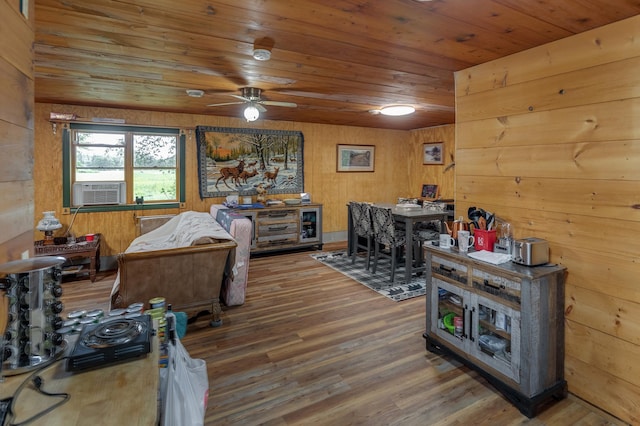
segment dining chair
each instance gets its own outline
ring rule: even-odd
[[[412,248],[414,255],[413,253],[414,270],[417,272],[424,270],[424,262],[425,262],[423,246],[426,241],[439,240],[439,232],[436,231],[431,227],[436,226],[429,223],[417,223],[413,230],[413,239],[414,243]]]
[[[353,246],[351,251],[352,255],[352,264],[355,264],[358,249],[366,250],[366,270],[369,270],[371,256],[373,249],[373,230],[371,217],[370,206],[368,203],[360,202],[350,202],[349,205],[351,217],[353,225]]]
[[[414,230],[414,237],[423,241],[435,241],[439,239],[440,230],[440,221],[432,221],[428,222],[420,222],[415,225]]]
[[[426,241],[431,240],[439,240],[439,234],[444,231],[442,228],[442,222],[439,220],[432,220],[434,221],[422,222],[418,222],[415,227],[414,232],[416,234],[422,239]],[[423,210],[437,212],[444,212],[446,209],[446,203],[431,202],[423,201]]]
[[[407,241],[405,231],[397,228],[395,219],[390,208],[371,206],[371,216],[373,224],[374,236],[374,257],[372,271],[375,275],[377,268],[378,260],[380,256],[390,257],[391,265],[391,275],[390,282],[394,281],[398,260]],[[386,247],[390,250],[387,252],[379,250],[381,245]]]
[[[424,270],[424,253],[423,246],[426,241],[435,241],[439,240],[439,235],[441,231],[441,221],[435,220],[436,221],[419,222],[414,225],[413,234],[413,239],[415,243],[413,248],[414,252],[414,265],[417,271]],[[440,207],[439,203],[430,203],[422,208],[426,210],[441,212],[445,209]]]

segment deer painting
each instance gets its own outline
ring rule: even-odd
[[[259,173],[257,171],[255,168],[251,171],[243,170],[239,175],[239,179],[245,183],[247,183],[248,178],[255,176]]]
[[[231,189],[231,187],[226,183],[227,179],[231,178],[235,185],[238,185],[239,181],[239,176],[244,170],[245,160],[239,160],[237,167],[224,167],[220,169],[220,176],[216,182],[215,186],[217,187],[221,179],[225,185]]]
[[[273,172],[269,172],[269,171],[264,172],[264,176],[267,182],[271,181],[272,182],[275,184],[276,183],[276,179],[279,171],[279,167],[276,167]]]

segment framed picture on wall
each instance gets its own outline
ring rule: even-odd
[[[196,126],[196,135],[198,154],[198,166],[200,193],[200,199],[241,194],[245,196],[258,194],[258,188],[268,189],[269,194],[298,194],[304,190],[303,147],[303,133],[298,131],[277,130],[253,128],[230,128],[206,126]]]
[[[337,172],[374,172],[375,152],[375,146],[369,145],[339,145],[337,147]]]
[[[423,184],[421,194],[421,198],[432,201],[438,199],[439,195],[439,186],[435,184]]]
[[[423,165],[442,165],[444,156],[443,153],[444,142],[438,142],[434,143],[423,143]]]

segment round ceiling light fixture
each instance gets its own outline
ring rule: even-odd
[[[204,91],[203,90],[195,89],[187,89],[186,92],[189,95],[187,96],[198,98],[203,96],[204,95]]]
[[[245,108],[243,113],[245,118],[248,122],[256,121],[259,117],[259,111],[257,107],[252,104],[250,104]]]
[[[415,108],[410,105],[391,105],[389,106],[382,107],[379,111],[381,114],[389,116],[400,116],[407,115],[411,114],[415,112]]]
[[[260,61],[267,61],[269,60],[271,56],[271,52],[269,50],[261,48],[255,48],[253,52],[253,58]]]

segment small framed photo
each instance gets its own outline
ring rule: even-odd
[[[440,165],[444,164],[443,157],[444,157],[443,152],[444,142],[439,142],[435,143],[423,143],[423,165]]]
[[[439,186],[435,184],[423,184],[421,194],[421,198],[431,201],[435,200],[439,198]]]
[[[337,172],[374,172],[375,154],[375,146],[371,145],[339,145],[337,147]]]

